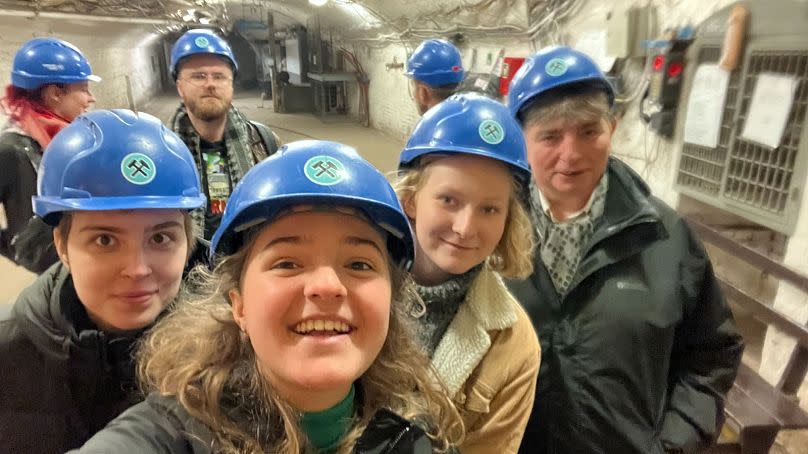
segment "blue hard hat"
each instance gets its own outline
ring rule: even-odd
[[[211,30],[205,29],[192,29],[183,34],[176,42],[172,48],[170,66],[172,77],[176,80],[178,73],[178,64],[184,58],[198,54],[212,54],[224,57],[229,61],[233,69],[234,76],[238,71],[238,65],[233,52],[226,40]]]
[[[77,47],[63,40],[54,38],[35,38],[24,43],[16,53],[12,64],[11,79],[11,84],[17,87],[30,90],[48,84],[71,84],[86,81],[101,81],[100,77],[92,74],[92,70],[87,59]]]
[[[154,209],[175,208],[187,210],[204,207],[206,199],[201,191],[196,164],[188,148],[178,136],[167,128],[154,116],[122,109],[93,111],[81,115],[56,135],[45,150],[38,174],[38,195],[33,197],[34,212],[48,224],[57,225],[62,212],[134,209]]]
[[[414,259],[414,243],[409,223],[394,191],[382,173],[365,160],[351,147],[331,141],[305,140],[287,144],[248,171],[231,194],[220,224],[211,241],[210,251],[211,261],[217,255],[229,255],[235,253],[244,243],[242,232],[251,226],[270,221],[283,210],[296,205],[317,204],[345,206],[359,209],[375,224],[387,233],[387,247],[393,262],[408,269]]]
[[[399,168],[405,168],[414,164],[418,157],[428,154],[441,154],[458,153],[482,156],[501,161],[509,165],[516,175],[523,179],[529,178],[530,172],[526,157],[526,143],[520,126],[503,104],[481,95],[473,93],[454,94],[428,111],[419,122],[400,155]]]
[[[432,39],[423,42],[417,47],[407,62],[405,75],[415,80],[431,86],[439,86],[451,84],[458,84],[463,80],[464,74],[460,52],[455,46],[446,40]]]
[[[612,86],[596,63],[587,54],[568,47],[560,46],[545,48],[526,60],[514,76],[509,85],[508,100],[508,107],[512,115],[517,118],[527,103],[537,96],[554,89],[574,84],[578,84],[602,90],[607,94],[610,106],[614,103],[615,94]]]

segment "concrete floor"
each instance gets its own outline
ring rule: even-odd
[[[253,120],[260,121],[273,129],[284,143],[304,139],[317,139],[337,141],[354,147],[369,161],[383,172],[387,173],[395,169],[399,153],[403,145],[401,140],[383,134],[376,130],[361,126],[354,119],[343,116],[332,116],[321,118],[311,114],[278,114],[273,111],[271,100],[262,101],[258,92],[243,92],[235,94],[233,104]],[[35,275],[0,256],[0,304],[12,302],[21,290],[28,286],[35,279]],[[140,107],[142,111],[150,113],[167,122],[179,103],[179,99],[175,93],[167,93],[154,98],[148,103]]]

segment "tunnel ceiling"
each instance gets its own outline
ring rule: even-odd
[[[279,14],[305,25],[311,26],[315,24],[347,37],[360,36],[366,38],[415,39],[460,31],[468,33],[507,34],[513,35],[524,34],[528,28],[528,6],[546,3],[559,3],[559,0],[407,0],[401,1],[379,0],[329,0],[322,6],[314,6],[307,0],[251,1],[229,0],[229,5],[234,17],[249,17],[249,11],[271,10],[276,13],[275,19],[277,24]]]
[[[71,13],[92,16],[151,19],[165,27],[177,28],[194,24],[212,24],[230,30],[239,20],[256,26],[267,21],[268,14],[272,13],[276,29],[283,29],[298,24],[310,27],[316,26],[347,38],[357,37],[369,40],[407,40],[416,41],[428,36],[449,35],[459,32],[469,35],[501,36],[524,36],[530,29],[529,17],[541,17],[541,8],[566,3],[580,3],[566,0],[411,0],[401,1],[379,0],[329,0],[322,6],[314,6],[307,0],[29,0],[0,0],[0,10],[35,11],[49,13]]]
[[[152,19],[169,21],[173,20],[180,21],[189,14],[189,9],[193,9],[197,19],[205,18],[209,20],[218,17],[226,18],[226,8],[221,2],[202,0],[198,1],[184,0],[140,0],[136,1],[126,0],[0,0],[0,9],[23,11],[32,11],[44,13],[69,13],[93,16]]]

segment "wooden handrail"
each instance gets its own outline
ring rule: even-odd
[[[741,290],[720,277],[716,277],[724,295],[728,299],[738,304],[753,314],[759,320],[764,323],[773,325],[785,333],[795,338],[799,344],[808,349],[808,328],[771,307],[759,301],[754,297]]]
[[[793,269],[786,266],[779,262],[732,239],[711,227],[691,217],[687,217],[687,222],[703,241],[711,244],[738,258],[739,258],[780,279],[786,280],[808,294],[808,277]]]

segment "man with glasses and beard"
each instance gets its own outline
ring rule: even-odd
[[[178,134],[193,153],[208,200],[204,222],[204,238],[209,240],[218,226],[227,201],[234,186],[251,167],[276,151],[280,145],[277,135],[264,125],[250,120],[232,105],[233,89],[233,79],[239,69],[231,48],[225,40],[209,29],[192,29],[183,34],[174,45],[171,56],[171,71],[182,102],[169,122],[172,130]]]

